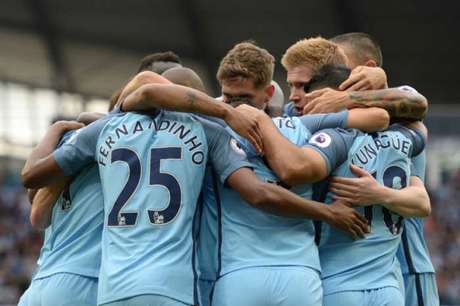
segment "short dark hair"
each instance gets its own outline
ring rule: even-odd
[[[182,65],[180,58],[177,54],[171,51],[167,51],[165,52],[159,52],[150,54],[146,56],[142,59],[139,67],[137,72],[147,71],[151,71],[155,72],[159,74],[163,73],[165,70]],[[158,62],[169,63],[169,65],[162,65],[162,67],[155,67],[153,64]]]
[[[324,65],[319,71],[318,73],[314,75],[308,83],[306,92],[310,92],[316,90],[328,87],[330,88],[337,89],[340,85],[342,83],[350,76],[351,70],[347,67],[343,65]]]
[[[377,66],[381,67],[383,63],[383,58],[381,49],[380,45],[376,39],[372,36],[366,33],[358,32],[352,32],[335,36],[329,40],[337,44],[347,44],[353,49],[355,58],[359,64],[364,64],[367,60],[371,59],[376,62]]]

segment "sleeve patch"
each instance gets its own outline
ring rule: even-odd
[[[245,152],[239,143],[235,138],[231,138],[230,143],[232,150],[238,154],[244,157],[246,157],[246,153]]]
[[[331,144],[332,140],[330,135],[326,133],[322,132],[315,135],[310,139],[309,143],[317,146],[321,148],[326,148]]]

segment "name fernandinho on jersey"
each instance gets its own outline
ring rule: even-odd
[[[378,151],[382,149],[386,149],[391,147],[395,149],[400,151],[408,157],[411,143],[407,140],[403,140],[398,137],[397,138],[386,135],[381,135],[378,139],[374,139],[374,142],[371,142],[363,146],[352,158],[352,162],[354,165],[358,161],[363,165],[367,164],[368,162],[377,157]]]
[[[193,134],[190,128],[186,127],[183,123],[176,121],[167,119],[163,119],[158,122],[154,120],[148,121],[149,122],[139,120],[129,124],[124,123],[115,128],[114,132],[106,138],[100,146],[98,152],[99,152],[98,163],[105,167],[107,163],[106,158],[109,157],[111,151],[119,140],[124,137],[130,135],[135,135],[146,131],[165,132],[176,136],[183,141],[184,147],[188,149],[191,153],[192,162],[198,165],[203,163],[205,159],[205,155],[202,149],[203,145],[198,136]]]

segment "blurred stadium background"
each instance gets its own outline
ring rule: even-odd
[[[185,65],[194,69],[202,76],[210,93],[216,96],[219,90],[215,75],[219,61],[233,44],[246,39],[253,39],[277,58],[275,78],[285,89],[285,72],[278,62],[285,49],[300,38],[319,35],[327,37],[346,32],[359,31],[370,33],[380,41],[384,56],[384,66],[391,86],[406,84],[413,86],[427,97],[430,103],[430,111],[426,123],[430,131],[427,180],[432,199],[433,213],[426,223],[426,233],[435,266],[442,303],[446,305],[460,304],[460,204],[460,125],[459,89],[460,47],[459,35],[460,23],[460,4],[456,1],[349,1],[345,0],[301,1],[242,1],[180,0],[158,1],[85,0],[75,1],[41,0],[1,0],[0,5],[0,305],[14,304],[26,286],[36,265],[37,256],[41,246],[41,233],[32,230],[28,222],[29,204],[19,179],[20,170],[31,149],[44,133],[50,122],[57,118],[72,118],[82,111],[106,111],[108,97],[135,72],[140,59],[148,53],[171,50],[180,55]]]

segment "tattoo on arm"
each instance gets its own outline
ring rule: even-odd
[[[190,107],[193,107],[194,103],[196,102],[197,98],[196,94],[190,91],[187,91],[186,94],[187,98],[187,102],[188,102]]]
[[[427,104],[425,98],[419,94],[411,93],[398,89],[386,89],[384,90],[377,90],[357,92],[350,92],[349,97],[352,103],[352,107],[362,108],[371,107],[379,107],[387,110],[393,121],[398,120],[420,120],[424,118],[427,110]]]

